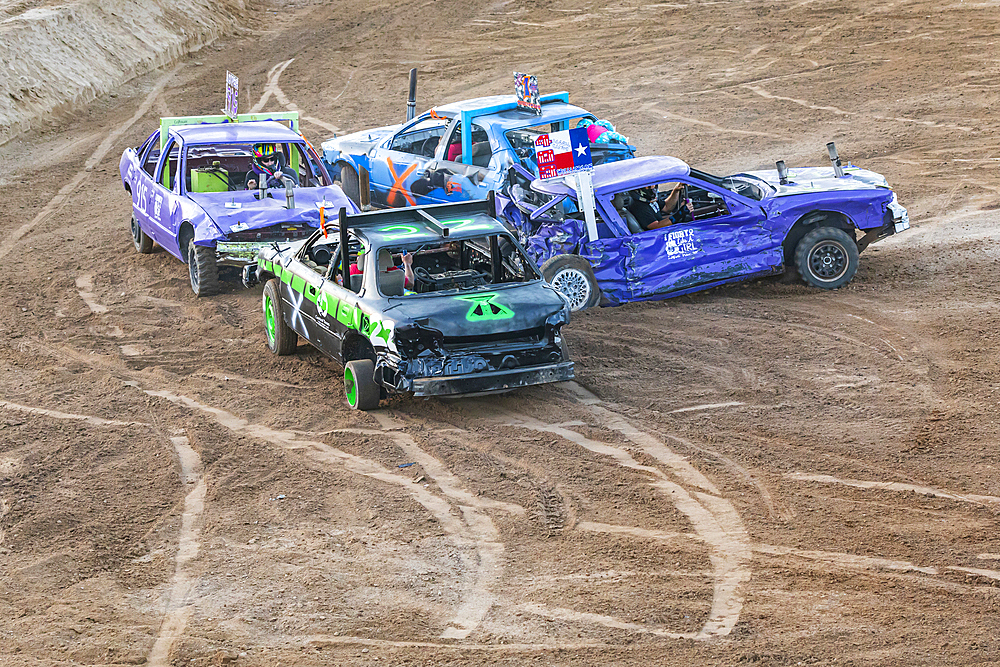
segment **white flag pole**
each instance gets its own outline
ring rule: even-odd
[[[590,169],[578,172],[576,173],[577,185],[578,202],[583,211],[589,239],[592,242],[598,240],[595,212],[596,205],[593,187],[592,172]]]

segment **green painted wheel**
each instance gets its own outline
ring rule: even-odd
[[[374,378],[374,362],[369,359],[352,360],[346,364],[344,373],[345,383],[345,393],[349,406],[353,409],[366,411],[378,408],[381,391]]]
[[[271,279],[265,284],[262,297],[262,305],[267,345],[271,352],[277,355],[288,355],[295,352],[298,344],[298,334],[287,325],[282,316],[279,295],[279,282],[275,279]]]
[[[274,305],[269,295],[265,294],[263,298],[264,302],[265,329],[269,346],[273,348],[276,334],[275,329]]]
[[[351,408],[357,409],[357,388],[351,366],[349,365],[345,367],[345,391],[348,402]]]

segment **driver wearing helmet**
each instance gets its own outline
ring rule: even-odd
[[[685,184],[677,183],[666,198],[661,204],[657,205],[657,186],[644,187],[632,192],[632,202],[627,209],[634,215],[640,227],[644,230],[649,230],[664,227],[690,218],[684,216],[685,210],[689,215],[693,208],[692,203],[685,195]]]
[[[269,188],[284,187],[284,177],[290,178],[295,186],[298,186],[298,179],[293,170],[283,164],[282,157],[275,149],[275,144],[261,143],[253,145],[252,152],[252,162],[251,169],[247,174],[245,184],[246,189],[250,190],[257,189],[262,179],[265,187]]]

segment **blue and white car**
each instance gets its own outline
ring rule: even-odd
[[[356,207],[333,181],[315,151],[297,130],[297,114],[242,114],[235,123],[222,116],[163,118],[160,127],[138,147],[125,149],[119,167],[124,188],[132,197],[131,235],[137,252],[152,253],[155,243],[188,265],[192,289],[197,296],[207,296],[219,291],[219,265],[242,266],[255,263],[259,249],[274,242],[306,239],[321,223],[321,214],[335,216],[342,206],[355,213]],[[252,169],[252,150],[256,144],[273,144],[285,168],[296,176],[297,184],[289,177],[282,188],[245,190],[247,175]]]
[[[534,140],[539,135],[572,128],[598,120],[593,114],[569,103],[569,93],[562,92],[540,97],[541,113],[520,109],[515,95],[503,95],[466,100],[436,107],[406,123],[357,132],[322,142],[323,158],[350,198],[360,204],[359,175],[364,169],[369,173],[371,205],[381,208],[456,202],[486,198],[488,192],[500,190],[511,166],[522,163],[535,173]],[[599,141],[590,146],[594,164],[634,157],[635,147],[619,141],[603,143]]]

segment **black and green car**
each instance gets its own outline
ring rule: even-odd
[[[272,353],[280,355],[295,353],[299,336],[344,366],[346,396],[352,409],[376,409],[380,399],[396,392],[424,396],[491,392],[574,378],[574,370],[560,331],[570,317],[566,299],[545,282],[506,228],[489,215],[493,203],[485,201],[391,210],[348,216],[344,209],[327,225],[304,241],[274,244],[259,251],[255,275],[250,266],[244,273],[244,283],[264,282],[263,307],[267,344]]]

